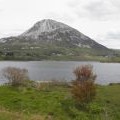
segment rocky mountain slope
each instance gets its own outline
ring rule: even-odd
[[[107,49],[106,47],[99,44],[93,40],[83,34],[75,29],[64,24],[50,19],[46,19],[39,22],[38,22],[31,28],[22,34],[16,37],[7,38],[3,38],[2,41],[11,42],[13,43],[11,44],[15,44],[15,42],[17,42],[16,45],[19,42],[26,42],[31,43],[31,42],[35,44],[42,43],[56,44],[61,45],[70,46],[74,46],[90,48],[103,49]]]

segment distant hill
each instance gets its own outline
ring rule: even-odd
[[[64,60],[64,58],[67,59],[75,58],[73,59],[83,60],[91,57],[91,58],[95,56],[108,56],[112,54],[113,54],[111,50],[104,46],[98,43],[87,36],[83,34],[77,30],[63,23],[55,21],[55,20],[48,19],[44,19],[44,20],[38,22],[32,27],[19,36],[13,37],[4,38],[0,39],[1,44],[0,47],[1,54],[6,54],[10,52],[13,52],[13,56],[8,54],[7,59],[15,57],[15,59],[28,59],[33,60],[50,59],[54,59],[59,58]]]

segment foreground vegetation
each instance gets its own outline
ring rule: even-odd
[[[54,81],[39,82],[31,81],[29,80],[28,71],[25,69],[11,67],[7,67],[3,69],[4,77],[8,79],[8,83],[4,85],[0,86],[0,120],[35,120],[119,120],[120,118],[120,93],[119,95],[120,85],[118,84],[111,84],[107,86],[105,86],[95,85],[95,82],[96,76],[93,72],[92,67],[91,65],[83,65],[85,66],[80,66],[76,68],[73,72],[76,77],[76,79],[71,82],[60,81],[52,80]]]
[[[53,85],[51,86],[46,84],[42,89],[38,89],[31,87],[15,87],[17,88],[8,85],[2,86],[0,88],[0,96],[1,94],[0,101],[0,120],[17,120],[15,119],[22,120],[119,120],[120,118],[120,95],[119,93],[120,89],[120,85],[99,86],[97,86],[97,95],[94,101],[86,106],[86,108],[82,108],[81,106],[77,106],[74,100],[71,96],[70,92],[69,92],[71,88],[69,86],[63,85]]]

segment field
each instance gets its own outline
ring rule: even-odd
[[[92,61],[109,62],[120,62],[120,52],[116,50],[112,50],[110,49],[106,51],[106,50],[93,49],[87,48],[71,47],[67,47],[52,45],[48,45],[44,44],[40,45],[22,45],[24,44],[15,45],[15,46],[11,44],[0,45],[0,60],[13,60],[20,61],[18,60],[26,61],[47,60],[65,61]],[[9,48],[9,51],[6,51],[6,48]]]
[[[67,86],[47,86],[40,90],[29,87],[20,87],[18,88],[12,87],[5,85],[0,87],[0,120],[120,120],[120,85],[115,85],[101,86],[97,86],[97,95],[94,101],[88,105],[86,106],[88,107],[84,108],[77,106],[70,93],[71,88]]]

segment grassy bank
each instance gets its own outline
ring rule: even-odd
[[[88,105],[88,109],[84,109],[81,107],[76,106],[75,102],[72,98],[70,92],[70,88],[66,86],[60,86],[48,87],[48,86],[41,90],[39,90],[32,88],[21,87],[19,88],[15,88],[8,86],[1,86],[0,89],[0,120],[17,120],[15,119],[22,120],[119,120],[120,118],[120,93],[119,95],[120,89],[120,85],[113,85],[109,86],[98,86],[97,89],[97,94],[96,98],[92,103]]]

